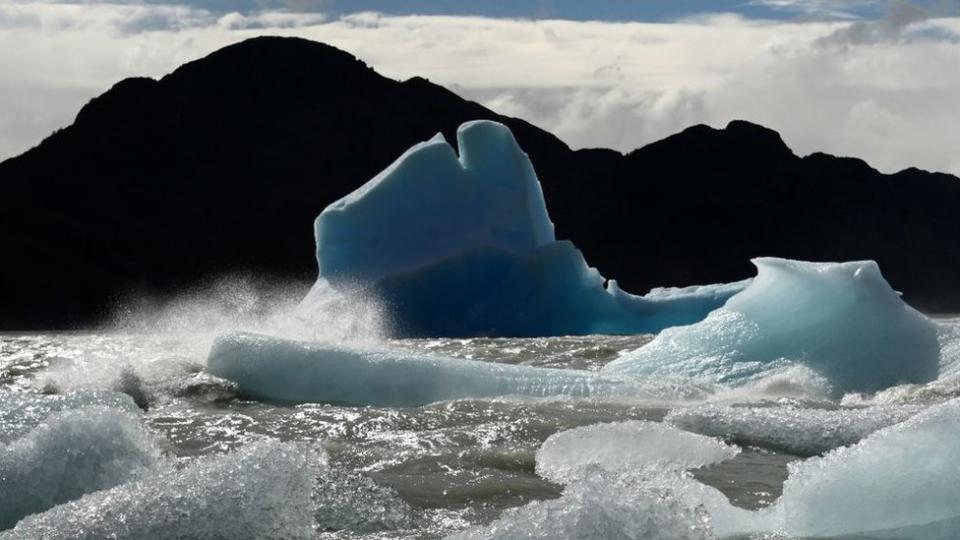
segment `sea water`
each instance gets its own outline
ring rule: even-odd
[[[792,463],[843,446],[960,395],[960,381],[953,359],[960,328],[960,319],[937,318],[945,354],[940,379],[929,384],[897,386],[875,394],[832,395],[811,373],[794,369],[737,389],[676,380],[675,399],[505,397],[444,401],[417,407],[359,407],[328,403],[289,405],[248,400],[231,383],[205,373],[207,353],[216,335],[229,330],[250,330],[337,344],[376,344],[420,354],[542,367],[595,371],[651,341],[653,335],[528,338],[388,339],[381,334],[375,305],[326,306],[324,317],[305,326],[287,315],[300,293],[262,295],[246,286],[228,285],[179,301],[129,312],[110,325],[93,330],[58,333],[0,333],[0,396],[7,396],[0,420],[0,444],[20,444],[21,463],[42,463],[49,450],[35,442],[62,431],[57,422],[77,423],[69,414],[78,414],[88,429],[130,433],[131,447],[141,454],[125,481],[110,478],[81,498],[25,519],[17,532],[55,538],[71,536],[56,529],[79,519],[92,536],[111,532],[110,509],[131,508],[139,531],[171,531],[171,522],[195,528],[173,532],[215,538],[219,522],[232,537],[397,538],[489,537],[490,525],[535,501],[581,502],[634,504],[602,491],[607,471],[598,471],[582,486],[566,489],[543,461],[547,455],[574,456],[578,427],[586,430],[584,457],[596,454],[588,426],[616,423],[597,431],[618,445],[640,444],[662,428],[631,429],[652,422],[738,445],[739,452],[722,450],[718,463],[691,469],[690,478],[723,494],[736,509],[755,510],[775,507]],[[663,524],[688,510],[666,498],[642,508],[653,524]],[[609,451],[609,460],[640,470],[643,456]],[[544,441],[564,430],[575,443],[568,452]],[[610,489],[632,490],[629,479],[610,477]],[[72,413],[80,399],[91,400],[91,413]],[[118,420],[105,422],[104,407],[112,407]],[[46,470],[32,477],[43,479],[66,472]],[[130,415],[140,415],[140,428],[129,428]],[[106,517],[95,523],[82,520],[93,512]],[[218,493],[235,498],[222,505]]]
[[[733,393],[711,392],[697,405],[620,400],[510,398],[458,400],[411,408],[355,407],[326,404],[283,405],[245,400],[230,384],[204,374],[206,335],[179,331],[148,332],[101,330],[37,334],[3,334],[0,338],[0,392],[57,393],[86,388],[112,388],[134,395],[146,408],[142,418],[160,446],[181,468],[205,456],[231,453],[266,440],[307,442],[323,449],[332,465],[386,489],[404,514],[403,520],[383,520],[384,509],[366,512],[360,508],[343,529],[314,531],[321,538],[438,538],[497,519],[505,509],[559,497],[563,487],[536,474],[536,453],[547,437],[564,430],[601,423],[641,420],[660,422],[670,413],[670,422],[697,431],[696,421],[722,427],[744,450],[724,463],[693,470],[693,477],[725,494],[734,505],[751,510],[771,505],[781,493],[789,463],[832,444],[819,433],[792,433],[801,443],[786,444],[774,434],[764,438],[764,411],[809,411],[812,418],[840,410],[865,411],[862,403],[844,403],[814,394],[804,395],[800,384],[779,395],[766,387]],[[389,345],[411,351],[478,360],[558,368],[594,370],[649,341],[653,336],[595,336],[516,339],[443,339],[393,340]],[[956,389],[943,384],[901,389],[902,396],[888,395],[890,403],[876,404],[879,416],[909,415],[909,409],[957,395]],[[859,437],[862,423],[852,422],[846,430],[839,423],[831,434],[840,444]],[[704,418],[736,410],[751,411],[732,427],[733,421],[707,423]],[[343,483],[339,489],[358,490],[357,484]]]

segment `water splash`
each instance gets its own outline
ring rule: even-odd
[[[232,394],[229,383],[214,380],[203,372],[207,353],[216,336],[230,331],[255,331],[304,341],[353,346],[374,346],[382,342],[388,333],[389,325],[378,302],[361,291],[314,287],[304,299],[308,284],[300,282],[277,282],[246,275],[227,276],[164,301],[142,296],[121,303],[104,326],[80,341],[76,350],[63,351],[58,362],[42,367],[34,386],[50,393],[81,389],[113,389],[129,394],[142,409],[157,401],[181,395],[209,391],[217,398]]]

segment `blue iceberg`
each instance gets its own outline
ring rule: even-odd
[[[901,383],[923,383],[937,378],[941,353],[935,324],[905,304],[882,276],[875,262],[813,263],[771,258],[754,259],[758,277],[733,284],[654,290],[642,297],[628,294],[589,266],[572,243],[556,240],[534,169],[506,126],[488,120],[464,123],[458,130],[459,157],[441,135],[411,148],[379,175],[320,213],[315,224],[319,278],[300,307],[325,306],[332,295],[374,297],[386,310],[395,336],[452,336],[473,335],[524,336],[599,333],[648,333],[666,329],[649,344],[606,365],[599,374],[422,356],[387,350],[363,350],[244,334],[225,335],[215,342],[207,362],[210,373],[236,382],[244,395],[285,402],[339,402],[370,405],[413,406],[441,400],[512,395],[535,396],[634,396],[672,400],[686,398],[668,383],[683,378],[688,389],[701,385],[740,386],[800,367],[823,381],[832,393],[873,392]]]
[[[514,395],[541,397],[550,396],[633,397],[671,401],[704,397],[695,391],[700,387],[734,387],[770,379],[796,368],[812,373],[835,394],[876,391],[901,383],[926,382],[937,378],[941,359],[936,324],[904,303],[888,285],[874,262],[812,263],[767,258],[754,260],[760,272],[749,286],[699,323],[665,330],[650,343],[609,363],[597,373],[532,367],[427,356],[396,351],[352,349],[336,345],[292,341],[249,334],[224,335],[215,342],[208,359],[208,372],[237,383],[241,392],[256,398],[294,402],[338,402],[366,405],[413,406],[443,400]]]
[[[467,335],[530,336],[608,333],[625,334],[656,332],[666,327],[697,322],[743,287],[745,283],[652,291],[646,298],[629,294],[588,266],[581,252],[570,242],[556,240],[539,181],[531,163],[506,126],[489,120],[464,123],[457,132],[459,156],[440,134],[409,149],[388,168],[349,195],[327,207],[316,219],[315,230],[319,277],[305,304],[333,290],[362,291],[380,300],[387,311],[395,336],[463,336]]]
[[[728,384],[742,384],[789,366],[800,364],[825,377],[835,393],[876,391],[901,383],[923,383],[936,379],[939,373],[940,349],[936,324],[906,304],[884,279],[875,261],[816,263],[770,258],[753,259],[759,273],[749,286],[699,323],[666,330],[645,346],[612,362],[603,368],[603,373],[638,377],[676,375]]]

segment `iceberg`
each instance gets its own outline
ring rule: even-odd
[[[940,350],[937,325],[906,304],[884,279],[875,262],[815,263],[772,258],[753,259],[759,273],[749,285],[702,321],[691,325],[667,329],[646,345],[611,362],[601,370],[609,375],[647,376],[678,375],[732,385],[742,384],[790,366],[803,365],[828,380],[835,394],[878,391],[900,383],[924,383],[938,378]]]
[[[505,125],[489,121],[473,121],[461,125],[457,133],[459,156],[441,135],[412,147],[385,170],[352,193],[328,206],[315,220],[316,255],[319,269],[318,282],[303,302],[320,301],[330,288],[340,291],[361,291],[380,300],[386,310],[395,336],[463,336],[467,335],[526,336],[589,334],[629,334],[655,332],[670,326],[697,322],[743,287],[745,283],[656,290],[646,297],[630,295],[589,267],[580,251],[569,241],[557,241],[534,167]]]
[[[414,406],[441,400],[507,395],[542,396],[638,395],[635,383],[681,378],[697,383],[741,386],[800,369],[825,382],[827,393],[874,392],[902,383],[924,383],[936,378],[941,367],[938,326],[905,303],[886,281],[875,262],[816,263],[770,258],[756,258],[757,278],[730,284],[654,290],[643,296],[629,295],[589,266],[572,243],[556,240],[536,174],[507,127],[491,121],[463,123],[457,134],[460,155],[439,135],[410,149],[379,175],[323,211],[314,222],[319,277],[300,307],[328,305],[331,295],[371,297],[384,309],[395,336],[536,335],[661,332],[652,342],[609,363],[597,374],[419,356],[396,351],[355,349],[242,334],[225,335],[215,341],[208,358],[208,372],[237,383],[241,392],[252,397],[287,402],[338,402],[366,405]],[[644,397],[665,397],[656,393],[638,393]]]
[[[208,358],[208,372],[237,383],[242,393],[257,398],[289,402],[338,402],[363,405],[412,406],[443,400],[514,395],[541,397],[553,396],[634,397],[656,400],[675,400],[702,397],[698,387],[743,388],[752,385],[796,386],[794,379],[807,381],[799,386],[816,386],[819,393],[875,392],[901,383],[927,382],[936,378],[940,367],[940,348],[937,325],[904,303],[888,285],[874,262],[816,263],[764,258],[754,260],[759,274],[748,286],[698,323],[663,330],[653,341],[610,362],[597,373],[573,370],[542,368],[417,355],[400,351],[352,349],[336,345],[293,341],[249,334],[230,334],[216,339]],[[826,437],[824,447],[833,443]]]

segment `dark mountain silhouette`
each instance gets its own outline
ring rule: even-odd
[[[862,161],[819,154],[797,158],[774,131],[738,120],[721,130],[699,125],[623,156],[610,150],[571,150],[556,137],[519,119],[504,117],[419,77],[401,83],[381,76],[349,54],[329,46],[296,38],[257,38],[230,46],[183,66],[160,80],[127,78],[83,107],[72,126],[59,130],[30,151],[0,164],[0,242],[5,254],[0,272],[0,328],[48,328],[93,323],[106,314],[119,294],[133,290],[165,295],[239,269],[277,278],[312,278],[314,271],[312,220],[326,205],[364,183],[411,145],[441,131],[453,142],[456,126],[470,119],[494,119],[509,125],[536,166],[559,237],[570,239],[585,252],[587,260],[630,291],[642,292],[651,287],[736,280],[751,275],[750,256],[771,255],[812,260],[876,259],[891,282],[914,304],[933,311],[960,311],[960,182],[956,177],[910,169],[891,175],[881,174]]]

